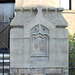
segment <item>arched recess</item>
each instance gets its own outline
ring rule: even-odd
[[[44,26],[44,25],[39,24],[35,26],[31,29],[30,45],[31,53],[32,56],[48,56],[49,46],[49,29]]]

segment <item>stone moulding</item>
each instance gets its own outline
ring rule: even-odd
[[[65,70],[68,70],[68,68],[60,67],[49,67],[45,68],[47,67],[43,68],[34,68],[36,67],[32,68],[31,67],[29,68],[10,68],[13,70],[10,70],[14,73],[12,74],[18,74],[18,69],[20,72],[20,74],[45,74],[58,75],[64,74],[67,75],[65,72]],[[53,72],[53,73],[52,74],[52,72]]]
[[[28,22],[24,22],[25,20],[23,19],[27,18],[28,15],[27,14],[25,18],[23,15],[26,15],[22,13],[25,12],[29,11],[31,15],[32,10],[34,13],[35,11],[38,12],[38,7],[41,7],[42,9],[41,13],[44,11],[50,14],[50,12],[52,12],[55,13],[48,17],[48,19],[46,17],[43,17],[48,21],[49,18],[49,20],[51,23],[51,20],[50,21],[49,17],[52,17],[50,18],[55,21],[52,22],[56,24],[54,25],[58,27],[63,27],[61,26],[66,27],[68,26],[68,22],[67,24],[66,20],[64,20],[63,16],[61,14],[64,9],[62,8],[57,8],[46,6],[47,7],[43,6],[34,6],[30,7],[16,7],[15,10],[16,12],[19,16],[18,17],[16,16],[14,20],[11,22],[11,26],[23,26]],[[15,20],[16,20],[14,24],[13,21]],[[32,18],[33,20],[36,16],[33,18]],[[38,14],[37,12],[36,15]],[[43,16],[45,15],[44,13]],[[60,20],[59,18],[60,16]],[[20,12],[20,13],[19,14],[19,12]],[[21,14],[22,15],[20,15],[20,14]],[[57,15],[56,16],[56,14],[57,14]],[[17,20],[17,18],[18,18],[18,19]],[[53,19],[53,18],[54,18],[55,19]],[[61,20],[62,20],[62,21],[61,22]]]
[[[48,48],[49,44],[49,29],[45,27],[42,25],[38,25],[34,26],[31,30],[31,35],[30,39],[31,43],[30,41],[31,45],[31,52],[32,56],[48,56],[49,46]],[[41,52],[38,54],[36,53]],[[45,49],[45,47],[46,47],[46,48]]]
[[[15,7],[15,11],[26,11],[33,10],[37,10],[37,7]],[[65,10],[63,9],[65,8],[60,8],[48,7],[43,7],[42,10],[43,10],[47,11],[45,10],[52,11],[57,11],[57,12]]]

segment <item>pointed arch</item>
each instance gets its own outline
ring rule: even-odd
[[[39,25],[35,25],[32,29],[31,27],[31,34],[30,41],[31,51],[31,55],[36,55],[41,56],[39,55],[44,56],[48,56],[49,44],[49,38],[48,33],[49,35],[49,29],[44,26],[45,25],[37,24]]]

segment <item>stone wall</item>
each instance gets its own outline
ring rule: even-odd
[[[28,7],[17,7],[15,11],[16,11],[16,15],[14,19],[12,20],[11,25],[11,29],[12,27],[10,34],[11,34],[10,37],[10,64],[11,70],[13,70],[12,73],[15,72],[13,69],[14,68],[15,70],[19,69],[21,72],[21,69],[33,69],[37,70],[37,68],[39,68],[38,71],[41,68],[50,68],[50,70],[45,70],[46,72],[45,71],[46,75],[48,71],[48,75],[50,72],[52,73],[54,72],[62,74],[61,73],[62,68],[68,68],[68,33],[67,29],[65,29],[68,25],[68,24],[64,18],[61,13],[64,10],[60,8],[56,8],[47,6],[30,6]],[[68,75],[68,69],[67,71],[64,69],[65,74]],[[61,68],[58,70],[57,72],[57,68]],[[51,71],[52,68],[54,69],[56,69]],[[31,72],[33,72],[32,70]]]
[[[64,12],[63,10],[63,15],[68,23],[69,25],[67,28],[71,34],[74,34],[75,32],[75,11],[73,10],[65,10]]]
[[[75,0],[70,0],[72,1],[71,4],[72,8],[71,6],[72,10],[75,10]]]
[[[19,6],[20,7],[21,6],[34,5],[39,5],[37,4],[42,5],[49,5],[55,7],[59,7],[60,3],[60,0],[16,0],[16,7]]]

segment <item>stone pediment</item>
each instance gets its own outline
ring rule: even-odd
[[[16,15],[12,22],[11,21],[11,26],[23,26],[27,24],[30,24],[32,26],[33,25],[42,24],[47,26],[48,25],[52,27],[50,28],[53,28],[57,26],[58,27],[67,27],[68,25],[68,24],[64,18],[61,13],[63,10],[63,8],[56,8],[48,6],[41,6],[36,5],[32,6],[26,7],[21,7],[15,8],[16,14]],[[15,22],[16,23],[13,22],[14,20]]]
[[[27,22],[24,24],[26,28],[28,28],[27,30],[29,30],[35,26],[36,25],[42,25],[53,30],[54,30],[55,24],[49,21],[43,17],[42,8],[43,7],[39,6],[37,8],[37,13],[35,17],[33,19],[28,22]],[[28,27],[26,27],[26,26],[27,26]]]

